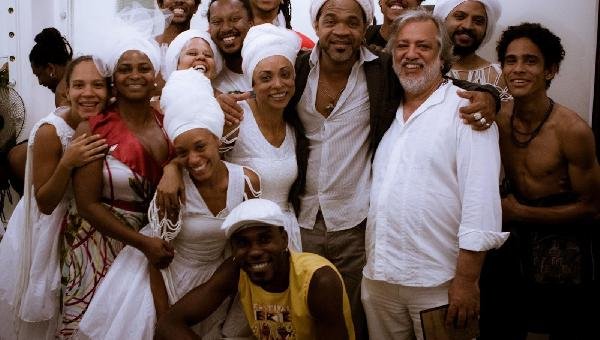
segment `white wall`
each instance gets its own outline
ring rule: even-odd
[[[593,99],[598,18],[598,0],[575,0],[571,1],[559,0],[501,0],[503,13],[497,24],[494,36],[481,50],[481,55],[486,59],[496,61],[497,57],[495,48],[501,32],[511,25],[517,25],[523,22],[539,22],[560,37],[566,54],[559,73],[551,85],[549,95],[555,100],[579,113],[586,120],[591,123]]]

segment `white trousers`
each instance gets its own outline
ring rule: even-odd
[[[448,304],[448,291],[449,283],[436,287],[411,287],[388,283],[383,281],[371,280],[363,277],[361,285],[361,298],[366,316],[370,339],[380,339],[409,340],[413,339],[424,340],[419,312],[426,309]]]

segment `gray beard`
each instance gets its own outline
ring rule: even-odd
[[[438,59],[435,63],[424,67],[423,75],[417,78],[413,77],[407,77],[403,75],[396,69],[396,73],[403,88],[405,93],[413,95],[417,95],[426,91],[439,76],[441,72],[441,61]],[[393,68],[396,68],[395,64]]]

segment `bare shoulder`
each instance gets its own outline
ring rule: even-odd
[[[501,103],[501,107],[496,117],[496,122],[501,130],[502,131],[508,129],[510,126],[510,118],[512,114],[514,105],[514,101],[510,100],[508,101],[502,101]]]
[[[556,111],[555,120],[558,136],[563,140],[568,140],[574,138],[578,139],[580,138],[593,137],[593,133],[587,122],[576,112],[560,104],[556,103]]]
[[[74,134],[74,137],[77,137],[85,133],[85,134],[90,135],[91,131],[91,128],[89,123],[87,120],[83,120],[85,121],[80,122],[77,127]]]
[[[53,146],[54,144],[61,145],[60,140],[58,136],[57,131],[54,125],[47,123],[43,123],[38,129],[35,134],[35,145],[43,145],[45,148]]]
[[[243,166],[243,171],[245,176],[248,180],[246,183],[246,193],[249,198],[256,198],[260,197],[261,185],[261,181],[260,177],[256,171],[248,167]]]

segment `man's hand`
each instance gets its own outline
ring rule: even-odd
[[[485,130],[489,128],[495,120],[496,114],[496,103],[494,97],[490,94],[486,92],[476,91],[457,91],[457,94],[462,98],[468,99],[470,101],[470,105],[464,106],[459,109],[460,114],[465,124],[469,124],[475,130]]]
[[[449,307],[445,322],[447,328],[466,328],[469,323],[474,322],[478,322],[480,311],[480,294],[478,281],[457,276],[452,281],[448,290],[449,300]]]

